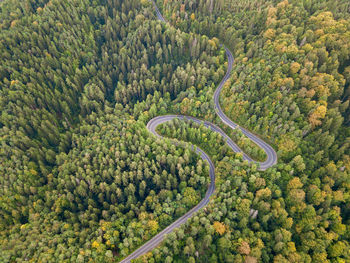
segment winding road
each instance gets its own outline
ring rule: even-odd
[[[208,162],[210,168],[209,172],[210,178],[210,183],[205,196],[197,205],[147,242],[121,261],[121,263],[126,263],[143,255],[158,246],[163,240],[166,234],[170,233],[183,224],[195,213],[208,204],[215,190],[215,168],[213,163],[209,156],[201,149],[192,145],[192,148],[203,160]],[[238,128],[249,138],[266,152],[267,158],[264,162],[257,162],[260,170],[265,170],[277,163],[277,155],[273,148],[268,144],[255,135],[232,121],[225,115],[220,106],[219,99],[220,93],[225,83],[230,77],[231,72],[234,59],[231,52],[226,48],[225,48],[228,59],[228,65],[226,74],[218,86],[214,93],[214,98],[215,110],[221,121],[232,129]],[[235,152],[243,154],[243,159],[249,162],[255,162],[240,149],[224,131],[214,124],[190,116],[178,115],[165,115],[163,116],[158,116],[150,120],[147,125],[147,129],[157,137],[162,138],[156,131],[157,126],[161,124],[176,119],[186,119],[201,124],[215,132],[219,133],[226,141],[227,145]],[[155,3],[153,0],[151,0],[155,8],[158,19],[164,22],[166,22]]]

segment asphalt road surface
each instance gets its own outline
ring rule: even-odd
[[[166,234],[168,234],[186,222],[195,213],[208,204],[215,190],[215,168],[213,162],[205,152],[198,147],[192,145],[192,149],[196,151],[204,161],[208,162],[210,168],[209,173],[210,179],[210,183],[205,196],[200,202],[200,203],[170,225],[132,253],[121,261],[121,263],[126,263],[143,255],[158,246],[163,240]],[[260,170],[264,170],[272,166],[277,163],[277,155],[273,148],[268,144],[252,133],[236,124],[227,117],[221,109],[219,101],[220,93],[225,83],[230,77],[231,72],[234,59],[230,51],[226,48],[225,48],[228,59],[228,66],[226,74],[218,86],[214,94],[215,111],[221,120],[228,126],[233,129],[239,128],[249,138],[266,152],[267,158],[265,162],[257,162]],[[243,154],[243,159],[249,162],[255,162],[241,150],[224,131],[214,124],[190,116],[178,115],[165,115],[156,117],[150,120],[147,125],[147,129],[157,137],[162,138],[156,131],[156,127],[161,124],[172,120],[176,118],[181,119],[187,119],[197,123],[201,124],[215,132],[221,134],[230,148],[234,151]],[[166,22],[159,10],[154,1],[152,1],[155,8],[158,19],[164,22]]]

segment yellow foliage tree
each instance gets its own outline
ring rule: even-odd
[[[277,8],[280,9],[285,9],[289,4],[288,0],[285,0],[277,4]]]
[[[275,36],[275,30],[270,28],[266,30],[264,34],[264,37],[267,39],[273,39]]]
[[[101,245],[96,241],[94,241],[92,244],[92,248],[97,248]]]
[[[217,47],[215,41],[211,39],[208,40],[209,45],[213,47],[215,50]]]
[[[147,226],[150,231],[150,232],[152,235],[156,234],[159,227],[158,222],[154,220],[149,220]]]
[[[293,62],[290,67],[290,72],[293,74],[297,73],[300,69],[301,66],[300,65],[298,62]]]
[[[299,178],[297,177],[295,177],[289,181],[287,187],[287,191],[291,190],[292,189],[298,189],[302,187],[303,185]]]
[[[18,20],[14,20],[12,21],[10,27],[11,25],[11,28],[15,26],[17,24]]]
[[[274,7],[270,7],[268,10],[268,15],[266,16],[271,17],[276,17],[277,11],[278,10]]]
[[[226,227],[223,223],[216,221],[215,221],[213,225],[213,226],[215,230],[218,234],[223,235],[226,231]]]
[[[271,190],[268,188],[263,188],[265,189],[261,189],[256,192],[256,197],[257,199],[264,198],[262,199],[266,198],[269,198],[271,195]]]
[[[320,125],[322,124],[321,120],[325,118],[327,110],[326,106],[322,105],[320,106],[318,106],[309,116],[309,121],[313,128],[316,126]]]

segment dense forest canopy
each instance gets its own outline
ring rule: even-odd
[[[160,246],[135,262],[350,262],[350,251],[350,3],[346,0],[248,0],[206,0],[188,1],[160,0],[155,2],[168,23],[157,21],[153,4],[146,0],[72,0],[68,1],[52,0],[2,0],[0,7],[0,262],[118,262],[197,204],[205,194],[209,181],[209,166],[192,151],[188,143],[196,144],[208,153],[215,164],[216,192],[210,203],[176,231],[168,235]],[[146,123],[155,116],[167,114],[184,114],[218,124],[254,160],[265,160],[266,154],[238,130],[230,130],[221,123],[214,110],[213,95],[227,68],[227,58],[221,43],[230,48],[235,58],[232,74],[220,96],[221,106],[227,116],[273,145],[278,154],[278,164],[262,172],[256,164],[249,164],[238,154],[233,153],[219,135],[204,127],[190,122],[176,120],[162,125],[158,131],[166,138],[158,139],[147,130]],[[187,142],[180,145],[173,145],[171,138]]]

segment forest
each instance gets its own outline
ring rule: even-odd
[[[158,21],[153,2],[146,0],[2,0],[0,7],[0,262],[119,262],[198,204],[205,195],[210,181],[208,164],[193,151],[191,144],[198,146],[209,155],[215,166],[215,192],[207,206],[196,213],[186,223],[167,235],[162,243],[133,262],[211,262],[277,262],[350,262],[350,2],[346,0],[160,0],[154,1],[167,22]],[[232,72],[220,95],[220,105],[227,117],[274,147],[278,157],[277,164],[263,171],[254,162],[250,163],[229,148],[223,137],[202,125],[186,120],[175,119],[159,126],[156,131],[164,137],[158,139],[145,126],[154,117],[169,114],[187,115],[213,123],[219,127],[252,159],[262,162],[267,158],[266,153],[238,129],[229,129],[216,114],[213,96],[228,67],[224,46],[231,50],[234,60]]]

